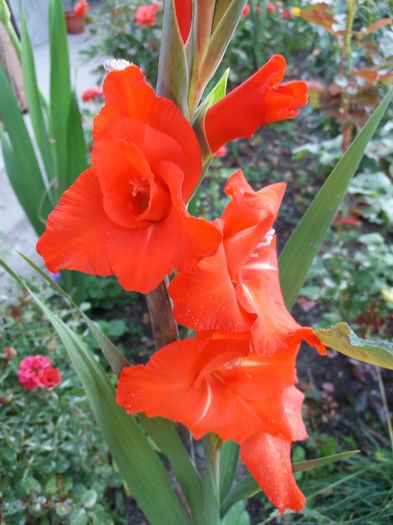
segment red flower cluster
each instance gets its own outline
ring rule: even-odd
[[[52,364],[50,360],[44,356],[40,355],[36,355],[34,356],[28,356],[21,360],[17,376],[20,383],[25,390],[34,390],[40,388],[52,389],[61,383],[61,377],[59,369],[52,367]]]
[[[225,189],[231,200],[216,224],[223,236],[217,252],[201,261],[196,269],[178,273],[168,289],[174,303],[174,315],[179,322],[197,332],[196,338],[172,343],[159,350],[146,365],[126,368],[121,372],[116,401],[130,413],[145,412],[149,417],[162,416],[186,425],[197,440],[209,432],[215,432],[221,439],[239,442],[242,460],[271,501],[282,511],[289,508],[298,511],[305,505],[305,499],[296,484],[291,471],[290,448],[292,442],[307,437],[301,414],[303,394],[295,388],[296,378],[295,363],[301,340],[305,340],[324,354],[324,347],[310,328],[303,328],[292,318],[285,306],[280,289],[275,238],[273,226],[285,188],[284,184],[274,184],[255,193],[239,171],[229,179]]]
[[[94,86],[83,91],[82,95],[81,96],[83,102],[87,102],[91,100],[95,100],[96,99],[102,95],[102,88],[98,86]]]
[[[74,269],[99,275],[116,275],[123,288],[144,292],[152,291],[168,273],[179,271],[169,288],[177,321],[194,330],[197,336],[162,347],[145,366],[135,366],[122,370],[116,400],[130,413],[144,412],[149,416],[162,416],[185,424],[197,439],[209,432],[215,432],[223,439],[239,443],[243,461],[272,502],[282,511],[288,508],[300,510],[305,501],[293,478],[290,459],[291,442],[307,437],[301,415],[303,395],[295,388],[296,378],[295,360],[302,340],[324,353],[323,347],[311,328],[301,327],[286,309],[280,288],[274,225],[285,188],[285,184],[275,184],[258,191],[252,190],[239,170],[230,178],[225,189],[230,201],[221,217],[212,223],[189,215],[187,204],[201,177],[202,157],[197,137],[190,124],[172,102],[155,94],[138,68],[132,65],[123,70],[109,73],[103,87],[105,104],[94,122],[92,164],[64,194],[49,217],[47,228],[36,246],[49,270]],[[208,110],[205,120],[205,133],[211,152],[216,152],[228,141],[253,134],[260,125],[295,116],[306,102],[306,84],[298,81],[281,84],[285,71],[285,60],[277,54],[254,75]],[[183,17],[178,24],[182,37],[187,38],[190,14],[179,10]]]
[[[75,5],[74,10],[74,15],[78,17],[84,17],[87,13],[89,9],[88,2],[87,0],[79,0],[77,4]]]
[[[156,20],[156,14],[162,9],[158,3],[152,3],[154,4],[139,6],[135,13],[135,21],[138,25],[143,26],[150,26],[155,24]]]

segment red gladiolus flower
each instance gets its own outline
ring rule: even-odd
[[[161,416],[181,423],[189,428],[196,440],[210,432],[216,432],[222,440],[231,440],[240,444],[241,457],[270,500],[282,511],[288,508],[299,511],[304,505],[305,499],[295,483],[291,469],[290,446],[292,441],[307,438],[301,415],[303,394],[293,386],[296,380],[295,361],[298,348],[279,350],[273,357],[263,358],[255,353],[249,354],[248,338],[233,338],[228,334],[214,334],[209,339],[201,338],[178,341],[166,346],[155,353],[146,366],[135,366],[123,369],[120,376],[117,392],[117,403],[123,406],[128,413],[145,412],[148,417]]]
[[[323,346],[310,328],[302,328],[292,317],[285,306],[280,286],[274,229],[272,230],[285,189],[285,184],[273,184],[254,193],[240,170],[227,181],[225,191],[232,199],[224,211],[222,220],[215,222],[223,230],[223,240],[215,254],[205,258],[200,262],[196,270],[179,273],[172,282],[168,290],[174,302],[174,314],[177,321],[194,330],[199,331],[217,330],[234,333],[246,333],[250,331],[252,336],[252,350],[264,356],[270,356],[279,348],[298,344],[302,338],[323,352]]]
[[[292,19],[293,17],[292,11],[291,8],[286,8],[282,11],[281,16],[282,18],[287,19]]]
[[[192,0],[174,0],[175,11],[176,13],[176,17],[183,43],[187,41],[191,30],[192,18]]]
[[[79,2],[75,5],[74,10],[74,15],[78,17],[84,17],[87,13],[89,8],[87,0],[79,0]]]
[[[46,230],[38,241],[37,251],[44,258],[47,269],[53,273],[63,269],[72,269],[96,275],[115,275],[125,289],[146,293],[154,289],[174,268],[183,269],[193,267],[204,256],[215,251],[220,239],[220,232],[207,221],[189,215],[185,205],[194,190],[201,172],[201,154],[197,139],[188,121],[170,100],[157,96],[147,83],[140,69],[134,65],[122,70],[109,73],[103,86],[105,105],[94,121],[92,160],[92,168],[85,171],[63,195],[55,209],[49,216]]]
[[[102,94],[102,88],[98,86],[94,86],[83,91],[81,98],[82,98],[83,102],[87,102],[91,100],[93,100],[101,96]]]
[[[244,17],[250,16],[249,15],[251,11],[251,9],[250,5],[247,4],[244,8],[242,14],[243,18]]]
[[[156,3],[151,5],[145,5],[138,7],[135,13],[135,21],[138,25],[143,26],[150,26],[155,24],[156,20],[156,14],[160,8]]]
[[[293,81],[280,84],[284,77],[286,66],[285,58],[280,55],[274,55],[261,69],[209,109],[205,118],[205,127],[206,137],[211,150],[215,152],[224,144],[232,140],[243,137],[251,137],[260,126],[277,121],[295,117],[299,114],[300,108],[307,103],[307,84],[302,81]]]

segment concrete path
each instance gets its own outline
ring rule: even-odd
[[[36,236],[15,196],[8,180],[0,150],[0,257],[4,258],[12,268],[22,274],[26,274],[30,270],[15,251],[20,250],[36,262],[41,262],[35,252]],[[95,85],[96,79],[90,72],[100,64],[90,62],[86,64],[85,59],[80,56],[79,51],[94,42],[89,37],[88,32],[78,35],[69,35],[69,45],[72,77],[73,83],[79,96],[87,88]],[[42,44],[34,49],[38,82],[44,96],[48,98],[49,88],[49,44]],[[10,280],[0,269],[0,300],[5,291],[9,286]],[[29,116],[25,117],[29,126]]]

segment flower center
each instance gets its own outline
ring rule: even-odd
[[[131,203],[133,208],[138,212],[143,212],[148,208],[150,196],[150,185],[148,180],[144,177],[135,177],[129,181],[129,189],[131,197]]]

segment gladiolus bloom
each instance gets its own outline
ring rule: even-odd
[[[74,15],[78,17],[84,17],[87,13],[89,8],[87,0],[79,0],[79,2],[75,5],[74,10]]]
[[[231,339],[229,334],[214,334],[209,338],[190,339],[169,344],[155,353],[146,366],[139,365],[122,369],[117,390],[117,403],[124,407],[128,413],[145,412],[148,417],[161,416],[181,423],[189,428],[196,440],[210,432],[216,432],[222,440],[231,440],[239,444],[242,459],[273,504],[283,511],[288,508],[299,511],[304,505],[305,499],[295,483],[291,469],[290,446],[292,441],[306,438],[307,434],[301,416],[303,394],[293,386],[296,380],[295,361],[298,347],[290,350],[280,350],[271,358],[263,358],[254,352],[250,354],[247,338]]]
[[[247,4],[244,8],[242,14],[243,18],[244,17],[250,16],[249,15],[251,11],[251,9],[250,5]]]
[[[307,84],[302,81],[293,81],[281,84],[285,74],[286,64],[284,57],[280,55],[275,55],[252,76],[232,91],[209,109],[205,118],[205,133],[211,151],[215,152],[224,144],[235,139],[245,137],[251,137],[260,126],[277,121],[295,117],[299,114],[300,108],[307,103]]]
[[[225,191],[232,199],[224,211],[222,220],[216,220],[217,227],[221,227],[223,234],[223,240],[215,254],[203,259],[195,270],[179,273],[172,282],[169,288],[169,292],[174,302],[174,314],[177,321],[196,331],[205,331],[216,330],[240,334],[250,332],[252,336],[251,345],[252,350],[264,356],[272,356],[277,349],[298,344],[300,339],[305,340],[323,352],[323,346],[310,328],[303,328],[292,318],[285,305],[281,292],[277,259],[275,233],[272,229],[285,189],[285,184],[281,183],[271,185],[256,192],[251,188],[240,170],[227,181]]]
[[[157,287],[164,277],[175,269],[185,269],[195,266],[202,257],[214,252],[220,240],[220,233],[211,223],[188,215],[186,205],[199,179],[202,163],[199,145],[191,126],[173,102],[157,95],[147,83],[140,69],[132,65],[123,70],[110,72],[103,83],[105,105],[94,120],[92,160],[92,168],[85,171],[63,195],[48,219],[46,230],[38,241],[37,251],[44,258],[47,269],[54,273],[62,269],[72,269],[96,275],[115,275],[124,289],[146,293]]]
[[[91,100],[93,100],[101,96],[102,94],[102,88],[98,86],[94,86],[83,91],[82,95],[81,97],[83,102],[87,102]]]
[[[160,10],[160,6],[157,4],[153,4],[149,5],[145,5],[138,7],[135,13],[135,21],[138,25],[143,26],[150,26],[155,24],[156,20],[156,13]]]

